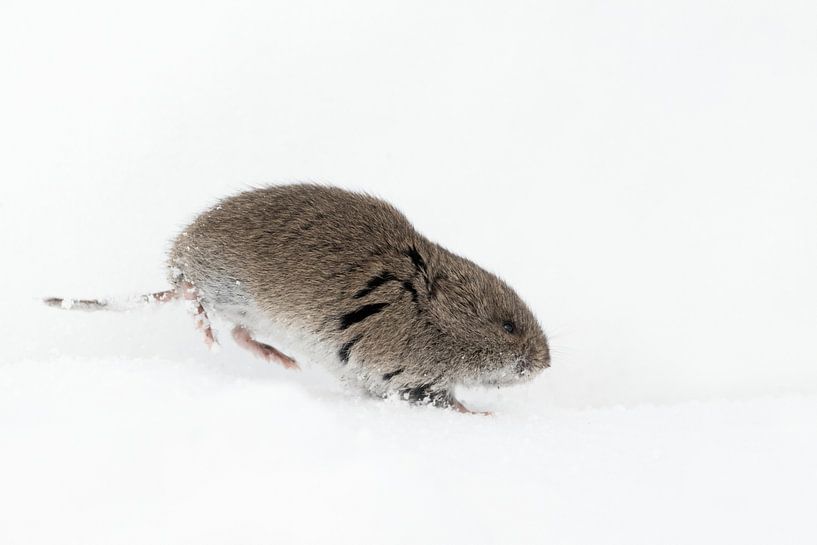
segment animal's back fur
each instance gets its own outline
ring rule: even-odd
[[[406,260],[399,252],[416,243],[419,237],[405,217],[390,205],[373,197],[315,185],[292,185],[258,189],[227,198],[200,216],[176,239],[171,252],[171,265],[180,266],[191,283],[202,288],[211,281],[213,270],[222,275],[218,282],[237,281],[256,300],[282,312],[293,311],[301,314],[304,308],[326,308],[351,294],[343,293],[343,285],[352,285],[356,276],[365,282],[384,260]],[[223,296],[215,290],[216,301]]]

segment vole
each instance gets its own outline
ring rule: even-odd
[[[174,240],[167,265],[173,289],[140,297],[144,301],[192,300],[207,344],[217,342],[207,315],[215,315],[233,325],[232,335],[238,344],[267,360],[297,369],[294,359],[256,338],[276,338],[304,351],[377,396],[396,394],[403,399],[470,412],[452,395],[455,385],[505,385],[526,381],[550,365],[549,343],[534,315],[513,289],[493,274],[420,235],[398,209],[378,198],[327,186],[302,184],[253,189],[227,198],[200,215]],[[113,307],[112,301],[45,299],[49,305],[88,310]]]

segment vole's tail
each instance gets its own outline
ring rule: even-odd
[[[44,298],[43,302],[48,306],[70,310],[97,311],[97,310],[126,311],[155,304],[164,303],[176,300],[182,300],[191,303],[197,327],[203,331],[206,344],[213,349],[218,346],[213,330],[210,324],[209,319],[195,288],[189,282],[181,281],[175,289],[118,299],[73,299],[53,297]]]
[[[126,311],[150,304],[168,302],[184,296],[178,289],[164,291],[120,299],[75,299],[51,297],[42,300],[48,306],[70,310],[95,311],[99,310],[120,311]]]

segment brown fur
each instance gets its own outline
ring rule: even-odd
[[[178,286],[187,281],[194,286],[204,307],[251,331],[267,320],[285,331],[295,332],[329,349],[341,369],[349,370],[367,389],[382,396],[394,390],[415,401],[424,399],[443,405],[455,404],[450,392],[455,384],[505,384],[527,379],[550,364],[547,340],[531,311],[501,279],[421,236],[400,212],[387,203],[370,196],[317,185],[291,185],[252,190],[228,198],[199,216],[174,242],[169,259],[171,281]],[[513,334],[503,329],[506,322],[514,322]]]

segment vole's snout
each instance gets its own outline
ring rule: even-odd
[[[536,373],[550,367],[551,361],[549,347],[546,341],[545,343],[540,346],[533,349],[526,357],[519,361],[517,366],[519,374],[523,376]]]
[[[545,368],[549,368],[551,365],[551,358],[549,348],[550,347],[546,344],[544,348],[544,352],[542,360],[542,367]]]
[[[521,377],[530,377],[547,368],[550,367],[550,358],[547,352],[543,355],[539,354],[535,355],[531,355],[525,358],[518,360],[515,365],[515,372]]]

